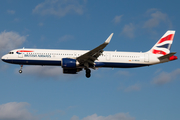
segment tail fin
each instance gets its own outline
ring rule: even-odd
[[[175,33],[175,31],[170,31],[170,30],[166,32],[160,39],[151,49],[152,50],[147,51],[150,53],[155,54],[165,55],[170,53],[170,49],[172,44]]]

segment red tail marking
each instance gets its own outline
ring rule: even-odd
[[[170,61],[178,59],[176,55],[175,57],[174,55],[170,57],[169,58]]]
[[[159,44],[165,41],[169,41],[173,39],[174,34],[171,34],[163,38],[161,38],[161,40],[157,43]]]
[[[158,50],[153,49],[152,53],[157,54],[161,54],[166,55],[166,53],[164,51]]]

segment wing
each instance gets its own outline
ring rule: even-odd
[[[103,53],[103,49],[108,45],[113,35],[113,33],[112,33],[103,44],[102,44],[90,51],[89,51],[86,53],[76,58],[78,62],[82,65],[86,67],[89,67],[89,65],[93,65],[94,67],[94,61],[97,60],[98,57]]]

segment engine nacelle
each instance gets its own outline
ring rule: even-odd
[[[79,63],[76,59],[66,58],[62,58],[61,64],[62,68],[76,68],[79,64]]]
[[[63,73],[66,74],[75,74],[83,69],[81,68],[63,68]]]
[[[63,73],[66,74],[76,74],[77,73],[77,69],[76,68],[72,69],[69,69],[63,68]]]

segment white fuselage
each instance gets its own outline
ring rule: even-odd
[[[15,49],[10,52],[2,57],[2,60],[6,62],[14,64],[27,65],[50,65],[61,66],[61,62],[62,58],[70,58],[75,59],[80,56],[88,52],[88,50],[67,50],[39,49]],[[99,56],[97,60],[95,60],[95,67],[104,67],[123,68],[127,68],[136,67],[147,66],[160,63],[160,60],[157,58],[162,55],[157,55],[146,52],[145,53],[139,52],[126,52],[108,51],[104,51],[102,55]]]
[[[16,49],[11,51],[7,54],[5,55],[1,58],[4,62],[21,65],[21,67],[18,73],[22,73],[22,69],[23,65],[47,65],[62,66],[63,70],[63,73],[68,74],[75,74],[80,71],[85,70],[86,72],[86,76],[88,79],[91,75],[91,70],[88,68],[92,68],[94,69],[100,67],[122,68],[129,68],[147,66],[151,65],[170,61],[178,59],[176,58],[178,57],[173,55],[177,53],[175,52],[170,53],[170,50],[172,42],[174,37],[175,31],[167,31],[153,47],[147,52],[141,53],[143,52],[125,52],[109,51],[105,51],[103,50],[109,43],[113,35],[113,33],[109,36],[103,44],[101,44],[97,47],[91,50],[69,50],[37,49]]]

